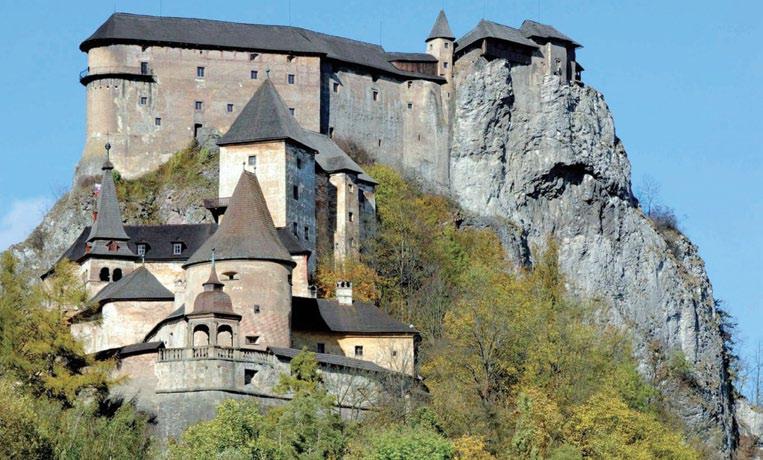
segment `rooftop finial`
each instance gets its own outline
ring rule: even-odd
[[[106,155],[106,159],[102,167],[102,170],[110,170],[114,168],[112,163],[110,161],[110,152],[111,146],[110,142],[106,141],[108,142],[105,145]]]
[[[270,71],[270,68],[267,68],[266,71],[266,79],[269,79],[270,73],[271,69]]]
[[[212,248],[211,253],[210,261],[211,261],[210,273],[209,278],[203,285],[205,288],[205,290],[222,290],[223,284],[219,280],[217,276],[216,269],[215,252],[215,248]]]

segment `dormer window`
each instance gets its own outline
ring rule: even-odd
[[[183,250],[183,244],[179,242],[177,242],[172,244],[173,255],[181,255]]]
[[[119,246],[117,242],[113,241],[110,241],[106,246],[109,252],[116,252],[119,250]]]
[[[147,249],[146,245],[147,244],[141,243],[137,245],[136,251],[138,256],[142,257],[146,255],[146,251]]]

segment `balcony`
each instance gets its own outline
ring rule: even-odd
[[[203,347],[183,348],[160,348],[158,351],[158,362],[194,360],[215,359],[234,361],[251,362],[259,362],[263,363],[272,361],[271,355],[264,351],[213,346],[207,346]]]
[[[101,79],[110,78],[136,81],[155,82],[153,69],[143,66],[99,66],[97,67],[89,67],[80,72],[79,77],[80,83],[84,86],[93,81]]]

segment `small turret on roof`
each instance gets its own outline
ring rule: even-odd
[[[106,159],[102,167],[102,181],[98,198],[96,217],[87,239],[88,247],[88,254],[127,257],[135,257],[134,253],[130,250],[127,244],[129,237],[124,229],[112,174],[114,167],[109,158],[110,144],[106,144]]]
[[[444,10],[440,10],[435,22],[426,41],[429,41],[438,38],[443,38],[451,40],[456,39],[450,27],[446,16]]]
[[[264,141],[281,140],[290,140],[298,143],[311,150],[315,150],[310,144],[303,132],[303,128],[299,125],[284,103],[271,80],[267,78],[254,94],[223,137],[217,143],[221,146]]]
[[[209,313],[233,315],[240,316],[234,313],[231,299],[229,295],[223,291],[224,284],[219,281],[216,271],[215,262],[215,253],[213,248],[212,255],[209,279],[203,285],[204,290],[195,299],[192,315]]]
[[[247,171],[243,171],[231,197],[225,216],[217,231],[190,257],[186,265],[208,262],[214,248],[216,260],[270,260],[294,266],[289,252],[279,238],[256,175]]]

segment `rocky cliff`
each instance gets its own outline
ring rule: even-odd
[[[558,77],[550,76],[532,85],[527,67],[512,68],[505,60],[488,61],[477,55],[459,60],[456,72],[451,159],[451,192],[463,208],[484,217],[508,219],[517,227],[516,236],[504,239],[509,254],[528,255],[522,264],[532,263],[532,252],[526,248],[542,247],[550,236],[560,243],[560,259],[572,291],[588,298],[600,299],[609,309],[610,321],[631,331],[643,373],[664,391],[666,402],[682,416],[688,425],[715,450],[728,453],[735,435],[733,404],[727,369],[727,358],[712,289],[697,248],[676,230],[661,230],[643,214],[631,191],[630,165],[623,145],[616,135],[612,116],[601,94],[588,86],[563,84]],[[682,369],[670,372],[676,355],[681,357]]]
[[[452,102],[450,173],[452,198],[486,224],[496,226],[509,254],[519,265],[533,264],[533,247],[541,247],[553,236],[560,244],[560,259],[573,293],[599,300],[608,307],[609,320],[631,332],[643,373],[663,391],[666,403],[678,412],[688,424],[715,451],[728,455],[735,439],[734,405],[722,332],[709,281],[696,247],[678,232],[659,228],[642,213],[631,191],[630,164],[603,96],[589,86],[564,84],[555,76],[534,82],[529,67],[512,67],[504,60],[489,61],[476,55],[460,58],[455,69],[455,96]],[[202,182],[162,176],[155,194],[138,199],[129,196],[124,216],[130,222],[198,222],[208,219],[200,200],[215,195],[216,165],[197,163],[205,168]],[[91,219],[93,200],[86,183],[61,199],[28,240],[12,249],[37,273],[51,265]],[[673,364],[677,355],[685,365],[676,370]]]

